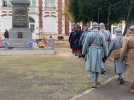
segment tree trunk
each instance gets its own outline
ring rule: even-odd
[[[124,36],[127,32],[127,31],[131,24],[130,17],[132,9],[132,6],[130,6],[128,10],[128,12],[127,16],[125,29],[123,34]]]

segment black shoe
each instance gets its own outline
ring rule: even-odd
[[[120,77],[119,78],[118,76],[117,81],[120,81]]]
[[[120,85],[123,85],[125,83],[124,79],[120,79],[119,82],[120,80]]]
[[[105,75],[106,71],[104,70],[102,70],[101,73],[103,75]]]
[[[92,83],[92,88],[97,88],[97,84],[96,83]]]

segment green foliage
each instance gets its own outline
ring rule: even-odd
[[[70,0],[69,9],[70,14],[72,17],[74,22],[76,22],[76,23],[81,21],[80,19],[80,15],[79,17],[80,13],[79,10],[80,12],[79,8],[80,10],[80,6],[79,2],[80,4],[79,0]]]
[[[133,0],[70,0],[69,11],[71,15],[72,15],[75,22],[84,22],[84,23],[92,20],[93,21],[108,23],[113,23],[118,22],[122,20],[127,20],[129,19],[130,21],[134,20],[134,5]]]

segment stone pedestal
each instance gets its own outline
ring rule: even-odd
[[[28,8],[30,4],[29,0],[13,0],[12,5],[13,3],[13,8],[12,23],[12,29],[9,30],[9,39],[6,40],[9,42],[9,47],[13,47],[18,48],[22,47],[23,48],[28,47],[28,43],[32,40],[32,33],[30,29],[29,28],[29,23],[28,12]]]
[[[8,40],[10,47],[21,48],[27,48],[28,47],[28,43],[32,40],[32,34],[29,28],[14,28],[10,30],[9,33],[9,39]]]

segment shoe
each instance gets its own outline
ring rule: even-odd
[[[97,84],[96,83],[92,83],[92,88],[97,88]]]
[[[105,75],[106,71],[103,69],[101,72],[102,75]]]
[[[100,86],[101,84],[102,83],[98,82],[95,84]]]
[[[120,77],[119,78],[118,76],[117,81],[120,81]]]
[[[120,85],[123,85],[125,83],[124,79],[120,79],[119,82],[120,80]]]

